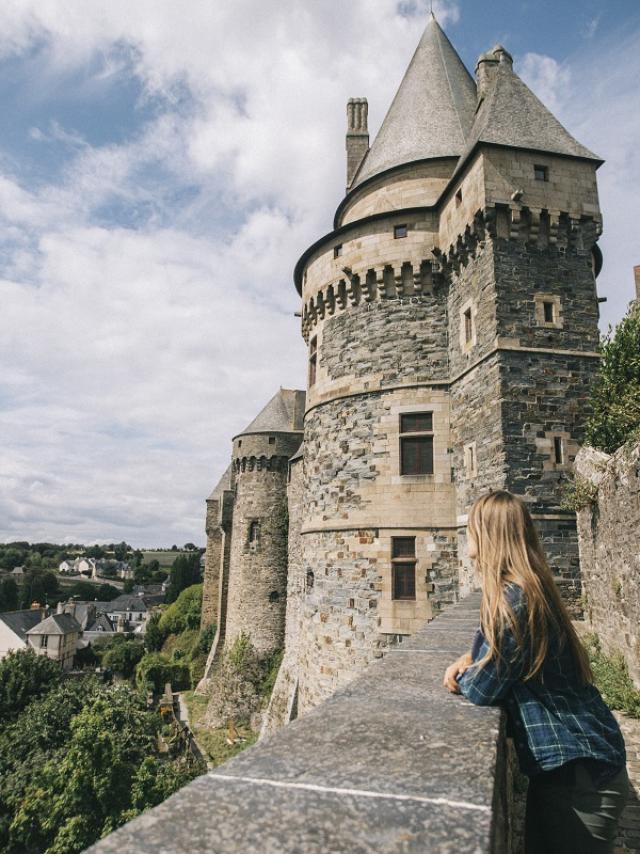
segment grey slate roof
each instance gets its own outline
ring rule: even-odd
[[[143,612],[147,610],[147,603],[149,599],[153,599],[153,596],[148,597],[146,596],[142,597],[137,595],[129,594],[122,594],[110,602],[101,604],[105,606],[104,610],[112,613],[117,612],[134,611]]]
[[[106,632],[113,632],[116,630],[106,614],[97,614],[95,621],[90,625],[86,627],[85,632],[97,632],[101,631]]]
[[[300,390],[280,389],[251,423],[239,435],[264,432],[291,432],[302,431],[305,399],[305,392]]]
[[[473,79],[435,18],[432,15],[383,123],[353,182],[354,187],[374,175],[396,166],[421,159],[462,155],[473,122],[476,103],[476,87]]]
[[[0,613],[0,620],[6,624],[16,635],[26,642],[26,635],[28,631],[42,621],[42,611],[37,607],[36,609],[31,609]]]
[[[221,497],[223,492],[231,489],[231,478],[232,466],[230,464],[210,495],[207,500],[219,500]]]
[[[531,149],[601,161],[599,157],[575,140],[513,70],[510,58],[502,53],[503,58],[497,66],[495,82],[482,102],[476,116],[465,150],[460,158],[456,171],[460,169],[477,144],[481,142],[504,146]]]
[[[28,631],[26,635],[63,635],[75,632],[79,633],[81,630],[81,626],[75,618],[68,614],[53,614],[40,622]]]

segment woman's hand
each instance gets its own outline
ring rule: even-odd
[[[460,693],[460,689],[456,677],[462,675],[471,665],[473,660],[470,653],[465,653],[446,669],[443,683],[446,688],[453,693]]]

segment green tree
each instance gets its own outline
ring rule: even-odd
[[[34,568],[27,570],[23,578],[21,588],[21,608],[29,608],[33,602],[38,602],[44,604],[55,599],[60,589],[57,575],[49,570],[43,570]]]
[[[19,605],[19,593],[18,586],[15,580],[9,576],[0,580],[0,612],[13,611],[18,609]]]
[[[97,559],[101,559],[105,558],[106,554],[105,550],[101,546],[97,545],[93,545],[86,549],[85,556]]]
[[[199,582],[200,580],[200,557],[199,553],[187,555],[179,555],[174,561],[171,569],[169,586],[167,590],[166,599],[168,603],[174,602],[177,598],[181,591]]]
[[[5,569],[10,570],[25,563],[28,553],[27,549],[12,547],[8,547],[0,551],[0,566]]]
[[[159,621],[159,629],[165,639],[170,634],[179,634],[188,629],[198,628],[200,624],[202,605],[202,598],[203,584],[196,584],[187,588],[180,593],[176,601],[164,610]]]
[[[136,683],[140,689],[150,688],[157,693],[163,692],[166,683],[170,682],[174,690],[182,690],[191,688],[191,677],[188,663],[173,662],[166,656],[159,652],[149,652],[142,658],[136,669]]]
[[[114,546],[114,555],[116,560],[122,561],[126,560],[130,549],[129,545],[124,541]]]
[[[161,648],[165,637],[159,626],[159,624],[162,614],[158,611],[154,611],[147,620],[145,632],[145,646],[148,651],[152,652],[159,651]]]
[[[123,584],[123,592],[126,593],[132,593],[135,585],[135,583],[133,579],[126,579]]]
[[[121,635],[113,638],[107,650],[102,654],[101,659],[102,666],[110,669],[115,673],[125,678],[129,678],[133,676],[137,665],[144,655],[144,643],[141,641],[127,639]]]
[[[32,648],[9,652],[0,662],[0,722],[4,723],[13,720],[27,705],[30,701],[45,694],[62,681],[62,672],[59,664],[45,656],[37,655]]]
[[[585,433],[585,443],[611,454],[625,442],[640,436],[640,304],[635,303],[613,331],[611,325],[601,345],[602,357],[598,373],[591,392],[592,414],[587,423]]]

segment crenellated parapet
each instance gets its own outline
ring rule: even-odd
[[[602,232],[602,223],[600,217],[586,216],[577,216],[566,211],[552,211],[515,204],[489,204],[476,213],[456,239],[443,249],[436,247],[433,252],[443,274],[452,269],[456,271],[478,252],[487,239],[516,241],[534,248],[542,249],[554,247],[561,253],[571,251],[587,256],[594,252],[594,247]]]
[[[345,276],[320,288],[305,302],[302,312],[302,334],[307,343],[314,327],[321,321],[343,311],[348,308],[383,300],[409,299],[431,294],[441,280],[441,265],[435,254],[417,261],[409,260],[396,264],[386,264],[376,267],[363,268],[357,271],[345,268]]]
[[[268,457],[263,455],[258,457],[254,456],[245,456],[234,459],[233,463],[234,471],[238,476],[245,472],[257,472],[261,471],[270,472],[286,472],[288,467],[288,457],[284,456],[276,456]]]

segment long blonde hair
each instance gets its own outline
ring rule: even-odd
[[[558,590],[527,506],[521,498],[505,490],[488,492],[473,503],[468,516],[468,530],[477,545],[476,568],[482,582],[481,626],[489,647],[487,654],[477,662],[479,667],[485,666],[493,657],[500,658],[500,644],[505,628],[510,628],[519,647],[524,650],[524,633],[505,594],[507,582],[513,582],[523,588],[527,605],[527,629],[530,653],[529,670],[523,677],[524,681],[533,678],[540,672],[549,649],[551,631],[559,638],[561,644],[568,644],[579,676],[584,683],[592,683],[593,677],[587,654],[577,635]]]

